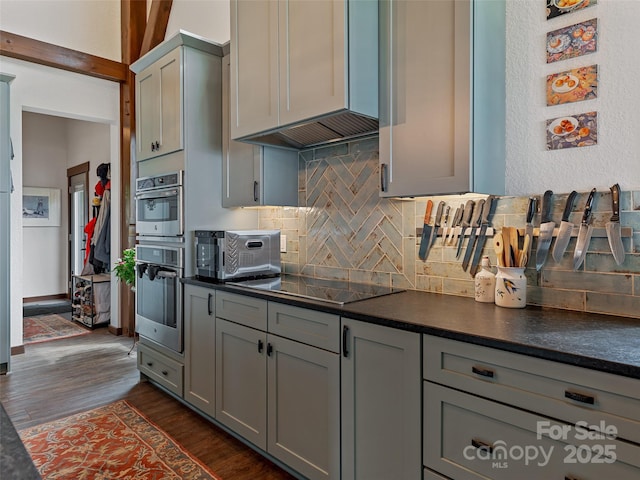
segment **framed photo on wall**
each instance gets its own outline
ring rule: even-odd
[[[596,52],[598,47],[598,20],[594,18],[577,24],[555,30],[547,33],[546,39],[547,63],[551,63],[567,59],[581,56]]]
[[[597,98],[598,82],[598,65],[590,65],[548,75],[546,81],[546,92],[547,106],[551,106],[588,100]]]
[[[554,18],[560,15],[571,13],[597,4],[597,0],[545,0],[547,7],[547,20]]]
[[[51,188],[29,187],[23,187],[22,204],[22,218],[24,227],[39,227],[60,226],[60,213],[61,209],[60,198],[61,193],[60,189]]]

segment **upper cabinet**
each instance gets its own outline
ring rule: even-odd
[[[354,0],[318,0],[308,1],[272,0],[261,2],[231,0],[231,138],[298,149],[336,139],[347,138],[377,130],[377,84],[373,80],[377,74],[377,51],[372,46],[377,44],[377,3]]]
[[[222,167],[223,189],[222,207],[262,206],[298,206],[298,151],[266,146],[261,146],[234,141],[230,136],[230,107],[229,88],[230,58],[227,54],[223,59],[222,69],[223,109],[223,162]]]
[[[412,1],[398,0],[383,0],[379,2],[380,16],[380,75],[380,195],[384,197],[463,193],[468,192],[503,194],[505,186],[504,123],[504,1],[472,2],[468,0]]]
[[[183,119],[182,96],[183,88],[182,65],[182,47],[177,47],[155,63],[146,68],[136,75],[136,109],[138,113],[136,126],[137,136],[137,157],[139,161],[183,149]]]

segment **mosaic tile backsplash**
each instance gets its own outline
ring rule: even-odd
[[[282,254],[284,272],[426,291],[444,294],[474,297],[473,278],[461,266],[461,258],[456,259],[456,247],[442,245],[441,238],[437,240],[425,262],[418,258],[419,237],[417,231],[422,228],[427,197],[407,199],[388,199],[378,197],[378,138],[371,138],[301,152],[299,163],[299,207],[273,207],[260,210],[260,228],[278,228],[287,236],[287,252]],[[640,191],[623,191],[621,197],[621,225],[631,229],[631,236],[623,238],[626,255],[622,265],[615,264],[606,236],[592,238],[585,261],[578,271],[572,270],[572,253],[575,246],[575,237],[570,242],[562,262],[556,263],[550,254],[541,272],[535,270],[535,241],[526,273],[528,281],[527,304],[640,318]],[[528,197],[500,197],[492,223],[498,231],[502,226],[524,227]],[[611,199],[608,189],[597,193],[594,201],[592,225],[602,228],[611,216]],[[553,192],[552,219],[559,225],[568,192]],[[487,196],[454,195],[431,198],[436,206],[443,199],[453,210],[466,200]],[[579,225],[588,192],[581,192],[576,199],[570,221]],[[492,241],[488,238],[483,254],[489,256],[492,265],[497,264]],[[533,225],[540,225],[539,212]]]

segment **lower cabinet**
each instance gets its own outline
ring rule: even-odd
[[[340,479],[340,359],[338,351],[330,351],[248,326],[263,323],[258,319],[249,317],[245,308],[240,308],[241,296],[218,291],[217,303],[226,305],[216,313],[229,318],[216,317],[216,420],[220,422],[309,479]],[[292,337],[310,335],[303,325],[313,326],[317,334],[319,325],[326,325],[327,316],[333,319],[334,338],[338,339],[339,317],[265,301],[263,307],[255,304],[256,299],[249,298],[253,311],[271,319],[281,325],[299,316],[301,328]]]
[[[184,378],[184,399],[207,415],[215,416],[215,294],[215,290],[192,285],[184,285],[184,361],[185,365]]]
[[[183,363],[177,359],[170,356],[168,352],[160,351],[160,347],[145,343],[145,339],[141,338],[138,347],[137,362],[138,370],[143,374],[179,397],[183,397]]]
[[[342,317],[343,348],[341,360],[342,432],[342,480],[356,479],[363,480],[379,479],[410,480],[420,479],[422,475],[421,448],[422,437],[420,421],[421,415],[421,339],[419,334],[349,319]]]
[[[640,446],[637,442],[640,420],[640,381],[633,379],[447,339],[425,335],[423,340],[424,352],[424,415],[423,462],[430,475],[438,473],[456,480],[502,479],[537,480],[542,479],[591,480],[611,479],[632,480],[640,478]]]

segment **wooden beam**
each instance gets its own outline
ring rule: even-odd
[[[164,40],[171,10],[173,0],[152,0],[147,26],[145,31],[140,53],[141,57]]]
[[[117,82],[125,82],[127,75],[128,67],[123,63],[96,56],[4,31],[0,31],[0,55],[6,56],[38,64]]]
[[[127,67],[127,77],[120,87],[120,123],[121,127],[120,180],[121,189],[120,204],[120,225],[121,229],[120,240],[121,251],[126,248],[132,248],[135,244],[135,222],[132,190],[131,185],[135,174],[132,170],[132,160],[135,147],[135,75]],[[121,50],[123,62],[128,65],[136,61],[140,56],[141,47],[146,26],[146,0],[121,0]],[[131,288],[120,282],[120,304],[119,315],[121,328],[117,331],[127,336],[133,336],[135,332],[135,313],[134,309],[135,301]]]

